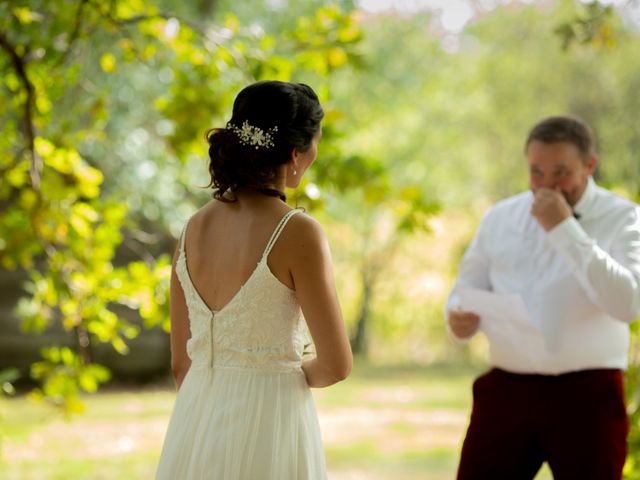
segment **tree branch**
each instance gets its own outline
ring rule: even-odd
[[[120,18],[116,17],[112,14],[113,8],[113,3],[108,11],[101,8],[100,4],[90,0],[84,0],[93,5],[102,17],[106,19],[114,25],[120,27],[132,25],[147,21],[158,20],[166,20],[175,19],[185,25],[199,36],[206,48],[210,50],[205,43],[209,42],[219,48],[226,48],[218,41],[213,36],[210,31],[191,21],[177,15],[165,12],[160,12],[153,14],[144,14],[136,15],[126,18]],[[226,49],[230,54],[241,71],[251,80],[255,80],[250,72],[250,68],[243,56],[232,50]]]
[[[24,106],[24,113],[23,117],[24,129],[27,139],[27,146],[31,159],[30,174],[32,185],[35,190],[39,190],[43,166],[42,159],[35,150],[35,127],[33,121],[33,109],[36,94],[35,89],[28,77],[24,58],[19,55],[14,47],[4,33],[0,31],[0,47],[9,55],[14,70],[22,82],[27,94]]]
[[[59,59],[54,66],[54,68],[58,67],[65,62],[69,55],[75,42],[79,37],[82,26],[82,16],[84,8],[89,2],[89,0],[81,0],[77,10],[73,29],[68,41],[67,47]]]

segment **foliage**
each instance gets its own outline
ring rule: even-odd
[[[625,384],[630,428],[628,440],[628,457],[624,472],[624,478],[627,480],[640,480],[640,322],[636,321],[631,327],[632,337],[629,366],[625,376]]]
[[[346,132],[336,139],[349,170],[334,168],[332,152],[323,145],[313,172],[318,180],[329,177],[331,187],[321,191],[326,195],[334,191],[333,199],[324,202],[325,218],[331,223],[343,285],[346,311],[351,328],[356,332],[370,275],[363,273],[378,261],[384,268],[379,274],[384,281],[371,300],[372,325],[368,330],[383,348],[391,332],[399,332],[392,338],[407,337],[407,317],[413,317],[437,336],[430,337],[430,343],[446,344],[441,312],[442,296],[435,297],[431,291],[410,300],[405,292],[386,302],[390,285],[398,285],[398,292],[416,290],[416,277],[399,270],[385,246],[398,218],[391,207],[405,187],[417,188],[426,203],[439,203],[446,218],[456,207],[480,214],[488,203],[526,189],[526,171],[523,164],[522,144],[527,131],[537,119],[557,112],[571,112],[583,116],[596,128],[602,157],[598,180],[628,194],[639,185],[634,145],[639,141],[638,130],[628,127],[634,123],[636,76],[630,74],[638,64],[634,52],[638,45],[636,36],[614,49],[562,51],[552,30],[560,18],[569,18],[582,7],[571,1],[561,1],[551,7],[514,3],[474,19],[463,32],[454,34],[442,31],[436,14],[422,13],[413,15],[377,14],[362,19],[364,69],[340,71],[329,80],[334,104],[342,115],[335,124]],[[401,318],[395,314],[397,302],[411,302]],[[376,201],[369,202],[358,186],[363,185]],[[401,237],[403,242],[415,243],[418,237],[412,234]],[[456,237],[444,234],[440,242],[452,244]],[[446,285],[451,272],[437,271]],[[405,250],[419,253],[419,244]],[[422,262],[426,273],[429,261]]]
[[[356,191],[342,194],[346,201],[335,208],[328,207],[328,214],[349,226],[350,235],[339,243],[343,255],[347,255],[356,268],[356,276],[360,283],[360,294],[354,317],[351,319],[352,327],[351,343],[354,354],[368,357],[372,324],[375,318],[375,308],[379,283],[392,269],[394,258],[404,242],[414,237],[415,232],[429,232],[429,219],[438,212],[440,207],[436,200],[431,198],[416,186],[381,181],[382,175],[370,181],[368,189],[363,192]],[[393,320],[389,319],[383,323],[393,324]]]
[[[616,46],[616,41],[612,29],[611,21],[614,15],[614,7],[598,1],[593,1],[583,6],[583,12],[577,14],[571,19],[562,23],[555,29],[555,33],[560,37],[562,44],[562,48],[566,50],[574,44],[584,45],[588,44],[596,48],[605,47],[612,48]]]
[[[518,1],[474,19],[463,32],[455,34],[440,31],[435,15],[374,15],[362,22],[365,33],[363,45],[366,71],[343,71],[332,79],[333,100],[347,116],[340,121],[351,126],[348,136],[341,146],[346,154],[378,166],[388,175],[382,180],[368,167],[366,176],[356,168],[353,176],[375,185],[380,181],[401,190],[403,180],[420,186],[425,197],[439,199],[446,217],[456,207],[481,213],[490,202],[527,189],[522,147],[527,130],[539,119],[550,114],[571,113],[581,116],[595,128],[601,160],[596,180],[630,199],[640,190],[640,164],[637,157],[640,135],[637,127],[638,96],[639,36],[614,10],[606,16],[606,23],[617,43],[605,45],[597,40],[562,50],[554,29],[560,23],[596,11],[577,2],[565,0],[541,5],[522,5]],[[336,261],[346,263],[345,291],[349,292],[348,310],[353,319],[358,318],[360,303],[351,299],[363,295],[364,287],[352,288],[353,284],[364,285],[360,269],[367,255],[358,255],[358,246],[370,239],[370,246],[380,247],[384,242],[362,227],[362,234],[355,234],[368,218],[364,211],[375,211],[355,192],[342,203],[326,205],[331,217],[341,219],[345,225],[334,234],[340,255]],[[408,298],[397,295],[392,303],[374,302],[372,308],[381,349],[387,349],[392,333],[407,327],[406,317],[431,315],[423,321],[443,332],[441,308],[429,308],[428,300],[414,299],[415,306],[395,307]],[[631,426],[629,465],[640,465],[636,440],[640,426],[636,383],[639,375],[636,356],[627,374]],[[398,283],[400,291],[415,288],[416,277],[395,269],[389,260],[383,289]],[[446,343],[444,332],[439,339],[432,337],[429,341]],[[445,234],[440,241],[449,243],[454,236]],[[430,299],[440,306],[443,297]],[[377,226],[384,230],[380,215]]]
[[[588,45],[596,49],[604,47],[614,48],[618,47],[618,37],[624,35],[614,15],[613,7],[597,0],[585,5],[583,15],[577,15],[570,21],[563,23],[556,29],[556,33],[562,38],[562,45],[565,50],[575,43],[583,45]],[[636,321],[631,327],[631,345],[629,353],[629,366],[625,376],[625,387],[630,429],[628,440],[628,450],[629,454],[624,469],[624,479],[629,480],[640,480],[640,322]],[[633,178],[638,178],[637,171],[632,170],[627,173]],[[640,185],[636,185],[635,197],[640,196]],[[617,35],[612,32],[617,29]],[[631,1],[627,4],[637,3]]]
[[[79,390],[93,394],[98,389],[98,385],[110,379],[109,369],[94,363],[85,363],[80,356],[68,347],[51,347],[43,350],[42,354],[43,360],[35,363],[31,366],[31,375],[33,379],[43,382],[42,388],[35,389],[31,394],[31,398],[38,400],[45,398],[51,403],[64,409],[64,413],[80,413],[84,411],[84,405],[79,398]]]
[[[0,2],[0,69],[3,73],[0,95],[4,133],[0,141],[0,263],[4,269],[25,269],[30,276],[25,288],[29,295],[21,301],[17,310],[27,333],[41,333],[57,326],[74,335],[72,343],[43,349],[42,360],[32,365],[31,377],[43,385],[32,396],[43,398],[67,412],[80,412],[79,391],[93,392],[110,377],[107,369],[92,362],[92,348],[98,343],[109,343],[120,354],[127,354],[127,341],[137,336],[142,328],[169,327],[167,294],[171,259],[163,252],[176,223],[184,221],[184,211],[193,208],[194,197],[186,192],[191,182],[183,167],[203,153],[201,133],[228,111],[233,94],[247,82],[263,78],[319,78],[345,66],[355,57],[360,34],[351,16],[334,6],[322,7],[283,34],[284,41],[276,41],[274,36],[243,27],[232,13],[214,22],[188,11],[183,18],[164,11],[161,3],[119,0],[110,2],[56,0]],[[159,182],[169,185],[167,189],[157,188]]]
[[[442,293],[421,290],[411,298],[406,292],[416,288],[416,277],[397,267],[397,252],[411,252],[415,270],[429,267],[416,253],[427,248],[421,243],[439,204],[442,217],[451,217],[456,207],[478,214],[492,201],[527,188],[521,159],[523,135],[535,120],[551,113],[570,112],[583,116],[595,128],[602,157],[597,180],[629,196],[640,190],[639,131],[634,128],[640,104],[638,37],[613,11],[568,0],[530,5],[515,1],[474,18],[462,32],[444,32],[435,15],[356,14],[318,0],[307,2],[178,2],[33,0],[0,3],[0,120],[4,130],[0,142],[0,262],[4,268],[23,268],[29,272],[28,295],[18,308],[29,332],[45,331],[58,325],[73,333],[74,341],[48,349],[31,371],[42,383],[39,394],[61,407],[74,408],[74,394],[92,389],[108,378],[103,370],[90,368],[91,346],[105,341],[124,354],[129,340],[145,327],[168,326],[166,287],[169,259],[161,254],[170,249],[186,217],[209,196],[201,190],[205,147],[201,134],[209,127],[223,125],[235,92],[250,81],[269,77],[309,82],[320,93],[327,112],[319,158],[299,190],[287,193],[292,202],[314,210],[328,226],[341,276],[342,296],[355,338],[360,318],[369,318],[364,331],[381,345],[411,328],[434,332],[429,345],[448,345],[441,318]],[[639,373],[635,362],[627,375],[632,423],[630,441],[637,446],[638,410],[632,383]],[[564,22],[571,23],[572,39],[563,51],[553,30]],[[451,222],[438,241],[452,249],[455,236]],[[452,272],[433,272],[445,286]],[[196,4],[220,5],[205,15]],[[640,465],[634,455],[640,448],[633,448],[629,465]]]

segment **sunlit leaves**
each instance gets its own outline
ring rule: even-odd
[[[20,188],[24,186],[29,180],[28,171],[29,173],[29,161],[23,160],[11,168],[6,172],[3,180],[7,182],[10,186],[16,188]]]
[[[106,53],[101,56],[100,60],[100,64],[102,69],[105,73],[113,73],[117,70],[117,65],[115,56],[111,53]]]
[[[113,9],[112,14],[114,18],[125,19],[129,19],[141,14],[152,15],[157,13],[158,9],[153,3],[142,0],[129,0],[125,1],[112,2]]]
[[[577,14],[574,18],[562,23],[556,27],[555,32],[560,38],[562,43],[562,48],[566,50],[574,44],[589,44],[593,47],[599,48],[603,47],[612,48],[616,46],[616,38],[613,32],[613,17],[614,9],[612,5],[606,5],[598,1],[593,1],[582,6],[582,12]]]
[[[35,12],[31,10],[27,7],[17,7],[12,10],[13,14],[18,21],[22,24],[27,25],[33,22],[37,22],[42,20],[42,14]]]
[[[71,173],[79,161],[79,155],[73,151],[67,151],[63,149],[56,149],[53,143],[43,138],[35,138],[35,148],[37,153],[44,159],[46,164],[61,173],[66,174]]]
[[[356,48],[362,37],[362,33],[356,22],[355,17],[344,13],[339,7],[333,5],[318,10],[313,17],[303,17],[299,19],[296,30],[291,32],[287,35],[294,43],[298,61],[304,66],[315,70],[324,75],[351,62],[358,64],[359,54]]]
[[[57,147],[53,142],[38,137],[34,147],[44,160],[46,171],[40,191],[33,191],[27,182],[26,161],[19,162],[9,170],[10,189],[1,190],[6,198],[14,198],[10,208],[0,214],[0,236],[3,240],[0,250],[0,258],[5,268],[15,268],[18,264],[30,271],[30,279],[24,288],[32,295],[21,300],[17,311],[22,318],[24,331],[41,333],[57,321],[68,332],[82,327],[96,341],[110,344],[122,355],[128,352],[127,340],[134,338],[141,328],[111,310],[117,304],[140,310],[146,326],[161,325],[168,329],[168,308],[166,299],[168,290],[169,260],[163,257],[153,266],[138,262],[116,269],[112,263],[116,249],[122,241],[121,230],[127,209],[124,205],[102,200],[97,202],[103,177],[100,171],[87,165],[75,149]],[[82,410],[76,394],[81,390],[92,392],[109,377],[104,368],[84,363],[67,347],[45,350],[44,361],[33,364],[32,377],[42,382],[42,387],[33,396],[44,398],[69,412]],[[33,269],[34,258],[45,255],[48,269],[42,271]]]
[[[307,73],[322,75],[351,63],[361,33],[351,14],[332,6],[309,18],[310,29],[292,24],[292,35],[245,26],[232,14],[224,16],[218,24],[169,15],[147,1],[77,2],[36,0],[19,5],[0,2],[0,27],[23,60],[26,77],[33,88],[33,109],[27,113],[27,90],[20,72],[4,61],[1,92],[3,135],[0,139],[0,203],[0,264],[4,268],[25,268],[30,277],[24,286],[29,295],[21,300],[17,309],[25,331],[42,334],[54,325],[64,330],[81,345],[77,352],[64,345],[43,351],[43,361],[33,365],[32,376],[43,384],[34,394],[72,412],[81,410],[77,395],[81,391],[92,391],[109,378],[105,371],[90,364],[90,347],[107,342],[118,352],[126,355],[129,342],[144,328],[160,327],[169,331],[168,292],[170,257],[143,251],[142,260],[117,265],[115,252],[129,240],[122,232],[137,232],[140,210],[128,213],[125,200],[145,198],[142,186],[133,181],[134,191],[120,191],[119,165],[170,165],[177,173],[181,161],[202,154],[202,133],[227,115],[234,93],[249,81],[265,77],[287,80]],[[24,131],[24,116],[29,114],[35,137],[33,154],[44,163],[40,188],[31,188],[29,140]],[[126,141],[111,138],[114,131],[136,114],[142,112],[140,125],[130,131]],[[140,81],[162,85],[156,96],[141,100],[145,93],[134,90]],[[322,199],[320,187],[306,183],[308,199]],[[151,156],[148,145],[158,139],[163,153]],[[144,205],[144,212],[160,209],[156,201]],[[114,155],[121,163],[110,171]],[[150,177],[161,168],[145,169]],[[179,190],[173,198],[186,195]]]
[[[91,393],[96,391],[99,385],[109,380],[111,374],[105,367],[95,364],[86,365],[80,356],[68,347],[52,347],[41,350],[43,360],[33,364],[31,368],[31,377],[41,382],[42,386],[31,393],[31,397],[37,400],[43,399],[62,410],[65,414],[74,413],[80,413],[84,411],[84,406],[78,397],[81,391]]]
[[[435,199],[428,198],[422,189],[417,186],[406,186],[398,192],[396,197],[393,202],[392,207],[398,220],[397,225],[397,231],[410,234],[416,231],[429,231],[428,219],[440,210],[440,206]]]
[[[4,75],[3,79],[6,87],[7,87],[9,91],[13,92],[17,92],[21,89],[21,84],[19,78],[13,73],[9,73],[5,75]]]

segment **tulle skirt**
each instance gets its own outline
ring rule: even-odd
[[[317,416],[312,396],[302,371],[278,372],[218,367],[212,369],[191,367],[185,378],[178,394],[166,435],[156,475],[157,480],[185,480],[208,479],[233,480],[326,480],[325,461]]]

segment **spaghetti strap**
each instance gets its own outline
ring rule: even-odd
[[[184,250],[186,233],[188,224],[190,219],[185,223],[185,225],[182,232],[180,240],[179,251],[180,254],[184,254]]]
[[[290,218],[294,215],[302,211],[298,209],[293,209],[285,214],[280,221],[276,227],[265,249],[261,258],[261,261],[264,261],[268,256],[271,250],[281,234]]]

